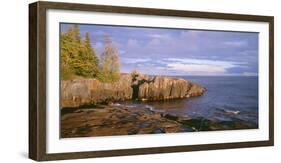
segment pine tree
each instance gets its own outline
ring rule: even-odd
[[[72,66],[73,58],[75,58],[75,55],[78,53],[76,43],[74,43],[73,38],[72,28],[69,28],[66,33],[62,33],[61,35],[60,42],[60,55],[61,55],[60,59],[61,65],[61,78],[64,80],[70,79],[74,78],[75,75],[74,70]]]
[[[80,33],[80,29],[78,25],[76,24],[74,24],[72,29],[71,30],[71,34],[73,38],[72,37],[73,41],[74,41],[78,43],[82,42],[81,41]]]
[[[81,70],[80,75],[87,77],[96,77],[98,72],[98,59],[94,50],[91,45],[90,36],[91,35],[87,32],[85,35],[85,38],[82,43],[82,51],[80,54],[79,60],[80,62],[80,67],[79,67]]]
[[[86,33],[85,37],[82,41],[81,39],[79,26],[78,25],[74,25],[73,27],[68,28],[67,32],[61,34],[61,75],[62,79],[66,80],[69,79],[74,79],[80,76],[83,77],[91,78],[92,77],[96,77],[98,72],[98,59],[94,50],[91,45],[90,37],[89,33]]]

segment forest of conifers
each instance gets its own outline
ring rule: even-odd
[[[72,25],[74,26],[69,26],[66,32],[61,32],[60,43],[60,63],[61,67],[60,71],[62,80],[68,80],[88,78],[95,78],[103,82],[114,82],[120,78],[120,64],[118,50],[114,47],[111,39],[109,35],[103,35],[103,45],[104,45],[102,53],[99,56],[91,44],[91,40],[90,33],[87,32],[83,38],[80,33],[79,25]]]

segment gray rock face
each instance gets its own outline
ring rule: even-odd
[[[133,81],[131,75],[122,75],[119,81],[112,83],[103,83],[95,79],[88,79],[65,81],[61,81],[61,108],[70,107],[78,107],[88,105],[92,105],[102,103],[108,103],[116,101],[121,101],[133,99],[140,100],[146,100],[150,101],[161,100],[165,100],[197,96],[201,96],[206,90],[206,89],[199,85],[183,79],[178,78],[166,77],[157,76],[157,77],[142,76],[137,79]]]
[[[91,105],[101,103],[107,103],[113,101],[122,101],[127,100],[132,98],[131,77],[128,75],[122,75],[119,81],[112,83],[103,83],[95,79],[86,79],[80,80],[62,81],[61,84],[61,107],[77,107],[85,105]]]
[[[154,82],[146,83],[142,84],[139,88],[139,92],[138,96],[140,100],[146,100],[150,101],[161,100],[165,100],[183,98],[187,97],[200,96],[204,93],[205,90],[206,89],[199,85],[183,79],[178,78],[166,77],[159,77],[161,76],[154,78]]]

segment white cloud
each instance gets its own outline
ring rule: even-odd
[[[222,43],[227,46],[236,47],[244,47],[248,45],[248,42],[246,41],[229,41]]]
[[[157,48],[162,49],[166,47],[162,47],[168,44],[171,45],[172,41],[173,43],[175,38],[171,38],[173,37],[167,34],[149,34],[148,37],[152,38],[149,40],[147,44],[149,48],[155,48],[155,46],[162,46]]]
[[[226,72],[226,69],[222,66],[216,66],[204,64],[196,65],[198,64],[188,64],[176,63],[172,63],[167,65],[169,70],[182,71],[189,74],[198,74],[211,75],[211,74],[215,75],[222,74]]]
[[[185,64],[192,64],[205,65],[220,66],[225,68],[240,67],[246,67],[244,66],[248,63],[244,62],[238,62],[228,61],[212,60],[202,59],[198,59],[180,58],[167,58],[162,60],[169,62],[173,62]]]
[[[221,75],[226,74],[227,70],[227,69],[237,67],[246,67],[247,63],[243,62],[239,62],[223,61],[216,60],[196,59],[190,59],[186,58],[182,59],[178,58],[166,58],[161,61],[161,63],[166,63],[168,70],[170,70],[182,72],[193,75]]]
[[[152,59],[146,58],[120,58],[123,60],[121,61],[127,64],[132,64],[143,63],[148,62]]]
[[[173,58],[166,58],[158,60],[156,60],[149,58],[129,58],[125,57],[127,58],[120,58],[122,59],[122,63],[127,64],[125,65],[137,66],[138,70],[142,72],[142,73],[164,75],[195,75],[214,76],[221,75],[226,76],[224,75],[230,76],[228,75],[236,76],[240,75],[249,76],[255,76],[258,74],[249,72],[243,73],[236,73],[238,74],[230,73],[229,74],[228,69],[232,68],[241,67],[239,68],[244,67],[243,68],[247,66],[247,62],[234,62],[230,61],[212,60],[203,59]]]
[[[149,34],[148,36],[153,38],[162,39],[169,39],[170,37],[170,35],[166,34]]]

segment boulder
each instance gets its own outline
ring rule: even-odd
[[[203,94],[206,90],[206,88],[205,88],[200,85],[195,83],[191,83],[191,87],[190,88],[187,92],[186,97],[194,97],[203,95]]]

